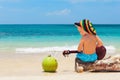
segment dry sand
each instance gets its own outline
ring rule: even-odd
[[[42,53],[40,54],[14,54],[6,55],[8,54],[1,55],[0,60],[0,80],[119,80],[120,78],[120,72],[88,72],[76,73],[74,70],[74,62],[75,56],[74,54],[68,55],[70,56],[66,58],[64,57],[59,53],[53,54],[56,59],[57,59],[58,63],[58,68],[56,72],[54,73],[50,73],[44,72],[41,65],[43,58],[47,56],[49,54]]]

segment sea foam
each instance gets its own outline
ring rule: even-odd
[[[76,50],[77,48],[77,46],[75,45],[73,46],[62,46],[48,47],[38,48],[34,48],[28,47],[30,48],[26,47],[28,48],[16,48],[16,53],[22,53],[20,54],[24,53],[22,54],[26,53],[24,54],[34,53],[38,53],[51,52],[61,52],[65,50]],[[105,46],[107,50],[107,53],[115,53],[116,52],[116,48],[115,47],[110,45],[111,46]]]
[[[78,46],[74,46],[68,47],[70,46],[64,46],[60,47],[56,46],[57,47],[50,47],[36,48],[16,48],[16,53],[37,53],[50,52],[61,52],[65,50],[73,50],[78,49],[76,47]]]

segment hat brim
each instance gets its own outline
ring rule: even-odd
[[[80,26],[80,23],[76,22],[74,24],[78,26]]]

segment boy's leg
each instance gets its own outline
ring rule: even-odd
[[[76,58],[75,59],[75,71],[78,72],[83,72],[84,70],[83,63],[80,59]]]
[[[91,69],[94,62],[84,62],[77,58],[75,58],[75,71],[78,72],[79,72],[78,68],[79,70],[79,67],[83,67],[83,70],[86,71]]]

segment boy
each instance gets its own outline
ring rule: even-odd
[[[71,51],[67,50],[66,49],[63,53],[64,56],[71,53],[77,53],[76,58],[77,58],[84,62],[95,62],[96,61],[98,57],[96,53],[96,47],[99,47],[103,45],[101,40],[100,40],[98,36],[96,36],[96,31],[92,24],[89,20],[85,19],[83,21],[82,19],[79,23],[75,23],[75,25],[80,33],[82,37],[78,46],[78,50]]]

